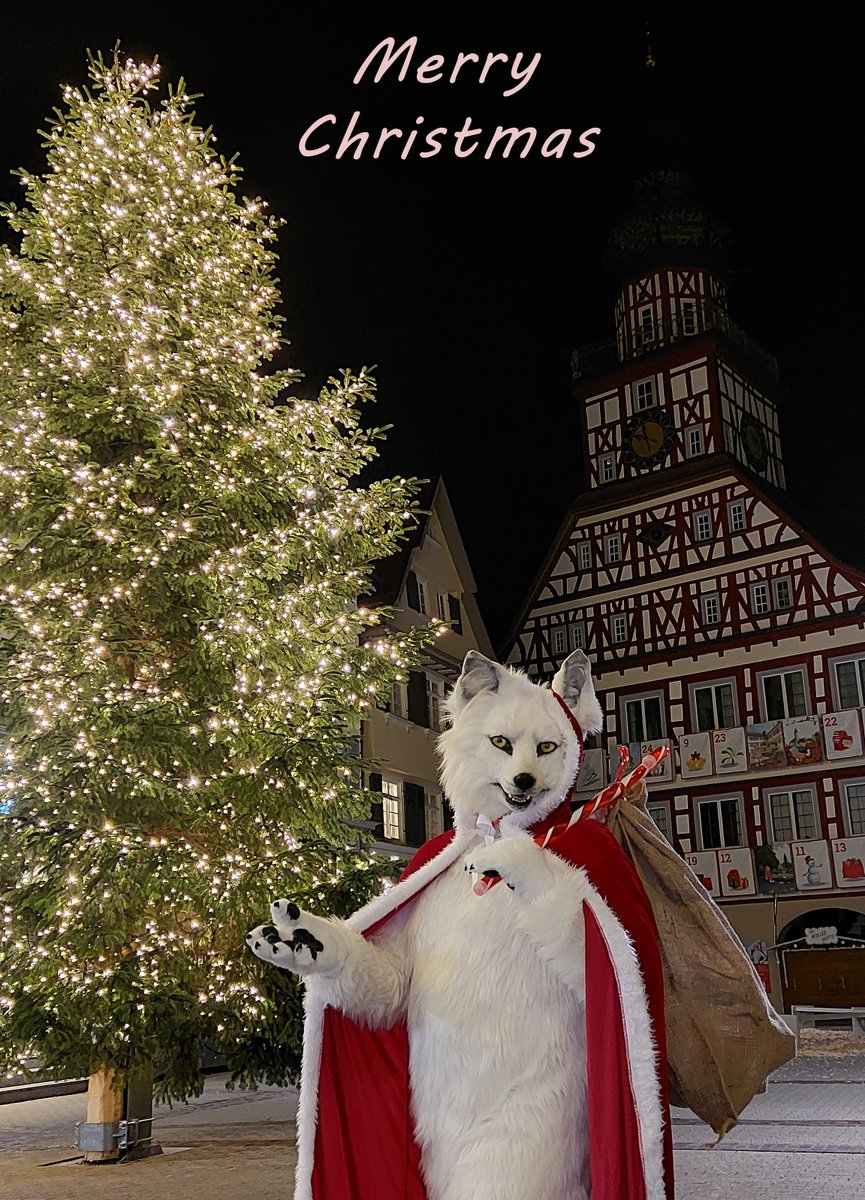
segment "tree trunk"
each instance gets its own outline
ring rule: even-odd
[[[113,1124],[123,1118],[124,1096],[123,1090],[112,1086],[116,1078],[116,1072],[104,1070],[90,1074],[87,1095],[87,1122]],[[84,1157],[86,1162],[101,1162],[118,1160],[120,1151],[115,1147],[107,1151],[86,1151]]]

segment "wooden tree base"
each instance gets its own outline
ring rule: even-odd
[[[123,1118],[124,1094],[122,1088],[111,1085],[116,1082],[117,1074],[113,1071],[103,1070],[89,1075],[87,1098],[87,1122],[113,1124]],[[87,1151],[84,1156],[85,1162],[101,1162],[116,1161],[119,1157],[119,1150],[115,1147],[106,1151]]]

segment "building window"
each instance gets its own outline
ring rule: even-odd
[[[741,499],[728,503],[728,513],[729,525],[731,532],[739,532],[744,530],[746,526],[745,504]]]
[[[401,823],[400,788],[398,783],[383,778],[381,787],[382,799],[382,807],[383,833],[385,838],[396,841],[401,841]]]
[[[409,608],[423,615],[429,615],[429,608],[427,596],[427,583],[413,571],[408,571],[406,586],[406,597]]]
[[[393,715],[405,719],[407,714],[406,687],[404,683],[395,681],[392,685],[390,710]]]
[[[586,631],[586,626],[584,621],[577,621],[572,626],[572,641],[574,649],[585,649],[587,644]]]
[[[620,644],[627,641],[627,617],[622,614],[612,616],[612,642],[616,644]]]
[[[622,723],[629,743],[650,741],[665,736],[662,711],[662,696],[659,692],[623,698],[621,702]]]
[[[438,616],[442,621],[449,621],[448,604],[448,597],[441,593],[436,593]]]
[[[601,476],[602,482],[609,482],[616,479],[615,459],[615,455],[605,455],[601,457]]]
[[[618,534],[606,536],[605,543],[605,559],[608,564],[615,564],[621,562],[621,547],[620,538]]]
[[[710,849],[737,846],[742,844],[742,825],[740,801],[738,797],[713,797],[697,801],[702,849]]]
[[[785,842],[816,839],[820,834],[813,788],[773,792],[767,793],[773,838],[777,842]]]
[[[669,804],[662,802],[647,803],[647,813],[667,841],[671,843],[670,815]]]
[[[865,706],[865,656],[837,661],[832,663],[837,704],[840,709]]]
[[[691,336],[697,333],[698,329],[697,324],[697,318],[696,301],[692,299],[684,299],[680,301],[681,323],[681,331],[684,336]]]
[[[735,681],[727,680],[691,686],[691,704],[695,731],[708,731],[735,727],[737,723],[735,692]]]
[[[443,729],[441,705],[443,697],[442,684],[436,677],[426,675],[429,719],[429,728],[438,733]]]
[[[654,317],[651,305],[642,306],[638,311],[637,318],[638,323],[636,343],[638,347],[644,347],[652,345],[655,339],[654,324]]]
[[[856,780],[845,784],[845,793],[848,819],[847,824],[847,836],[865,835],[865,780]]]
[[[792,585],[790,578],[778,578],[773,581],[773,592],[774,606],[776,610],[790,609],[793,605]]]
[[[771,609],[768,583],[760,582],[751,585],[751,593],[752,611],[755,616],[765,615]]]
[[[761,675],[765,720],[769,721],[807,715],[807,695],[804,669],[791,669],[775,673],[765,673]]]
[[[439,835],[443,830],[443,798],[441,792],[427,792],[426,801],[427,808],[426,815],[426,835],[428,839]]]
[[[712,524],[711,513],[708,511],[694,513],[692,518],[693,528],[694,540],[698,542],[704,542],[712,540]]]
[[[578,563],[580,571],[588,571],[591,567],[591,544],[587,541],[582,541],[578,543]]]
[[[686,430],[686,454],[689,458],[702,454],[704,448],[703,431],[700,426],[691,427]]]
[[[567,629],[563,625],[552,629],[552,652],[554,656],[564,655],[567,651]]]
[[[715,625],[719,624],[721,619],[720,602],[720,598],[718,593],[701,596],[701,608],[702,620],[704,625]]]
[[[634,383],[632,391],[632,408],[634,412],[653,407],[656,401],[655,382],[654,378],[650,378]]]

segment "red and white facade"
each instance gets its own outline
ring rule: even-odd
[[[607,782],[617,743],[641,747],[667,740],[673,752],[650,787],[650,811],[660,827],[722,904],[744,943],[755,947],[755,962],[810,912],[839,908],[853,914],[851,932],[865,938],[865,574],[835,557],[785,511],[779,405],[783,399],[772,359],[730,322],[722,281],[705,256],[691,269],[681,248],[656,247],[655,264],[623,279],[615,312],[615,336],[608,344],[574,353],[575,396],[582,420],[587,489],[568,515],[521,615],[508,662],[548,678],[571,650],[582,646],[591,658],[607,721],[603,742],[587,752],[580,783],[585,796]],[[771,952],[764,974],[778,1008],[805,1001],[782,984],[783,960]]]

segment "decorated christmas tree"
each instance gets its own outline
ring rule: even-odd
[[[91,88],[68,87],[47,136],[47,171],[23,177],[25,203],[4,210],[19,245],[0,252],[0,662],[0,1069],[11,1071],[31,1053],[50,1071],[124,1073],[147,1061],[163,1074],[162,1094],[180,1097],[198,1089],[203,1048],[217,1049],[239,1081],[285,1081],[298,1069],[299,1003],[293,977],[263,968],[244,946],[245,933],[266,916],[271,897],[290,894],[307,907],[344,914],[381,887],[384,868],[344,822],[369,815],[358,759],[359,723],[411,658],[412,638],[378,636],[382,615],[359,607],[374,561],[395,551],[412,517],[413,484],[401,478],[357,485],[380,433],[362,429],[359,410],[375,388],[367,372],[332,379],[317,399],[292,398],[293,372],[263,370],[280,345],[274,242],[277,223],[260,202],[238,198],[239,169],[216,154],[211,133],[198,127],[183,83],[158,100],[158,65],[123,60],[90,59]]]

